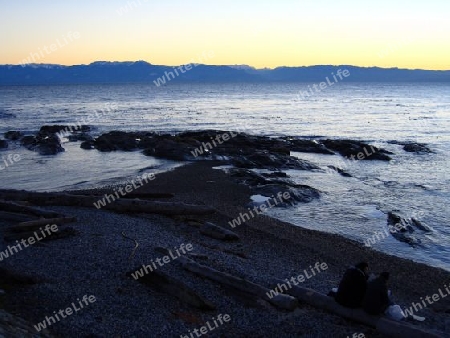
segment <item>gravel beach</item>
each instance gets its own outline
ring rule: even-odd
[[[71,227],[77,231],[75,236],[36,244],[4,260],[0,266],[12,272],[34,277],[36,284],[8,289],[2,298],[3,308],[35,325],[61,309],[65,309],[82,297],[93,295],[96,301],[49,327],[49,332],[57,337],[197,337],[193,332],[220,315],[228,314],[232,320],[207,330],[210,337],[346,337],[361,332],[367,337],[384,337],[374,330],[301,303],[294,312],[281,311],[264,301],[251,299],[230,290],[213,281],[201,278],[185,270],[174,260],[159,268],[162,272],[183,283],[217,307],[212,312],[195,309],[171,295],[138,282],[126,274],[163,255],[158,247],[174,250],[182,245],[192,244],[191,258],[199,263],[271,288],[275,279],[285,279],[300,275],[317,263],[326,263],[327,269],[305,280],[302,286],[311,288],[326,294],[332,287],[336,287],[346,268],[362,259],[368,261],[372,272],[391,271],[390,283],[396,302],[404,308],[426,296],[434,294],[450,282],[449,272],[378,252],[340,236],[301,228],[302,224],[290,224],[260,215],[232,229],[227,223],[246,210],[252,194],[247,186],[238,184],[221,170],[211,168],[219,163],[198,161],[158,175],[155,179],[139,189],[139,193],[173,193],[174,197],[166,200],[211,206],[216,209],[216,213],[205,216],[165,216],[149,214],[130,215],[95,209],[51,206],[46,209],[77,218],[76,222],[62,227]],[[425,328],[434,329],[450,337],[450,296],[417,313],[426,318],[425,322],[413,324]],[[211,222],[239,234],[240,241],[226,242],[210,238],[199,232],[199,224]],[[106,189],[96,189],[97,194],[107,193]],[[2,229],[11,224],[2,220]],[[139,245],[134,252],[135,239]],[[9,243],[3,242],[2,249]]]

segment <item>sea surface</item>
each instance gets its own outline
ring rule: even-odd
[[[313,83],[279,84],[172,84],[160,88],[152,84],[144,85],[18,86],[0,87],[0,134],[11,129],[34,134],[42,125],[80,123],[94,126],[93,135],[112,130],[142,130],[174,133],[187,130],[214,129],[243,131],[251,134],[341,138],[365,140],[394,152],[391,163],[376,161],[351,162],[337,156],[297,153],[293,155],[313,162],[326,169],[329,164],[341,167],[351,174],[353,178],[347,178],[329,170],[323,173],[290,170],[288,174],[298,183],[307,184],[322,191],[323,196],[320,200],[286,209],[277,208],[267,211],[271,215],[303,227],[341,234],[363,243],[376,232],[386,229],[387,212],[397,210],[424,223],[432,230],[428,232],[416,230],[414,235],[421,243],[414,247],[390,237],[378,241],[372,246],[378,250],[450,270],[450,85],[433,83],[413,84],[346,83],[341,82],[309,97],[302,97],[298,92],[307,90]],[[95,150],[87,151],[79,148],[79,143],[64,142],[65,152],[54,156],[42,156],[13,144],[6,150],[0,151],[1,165],[8,154],[20,154],[20,159],[0,171],[0,188],[29,189],[44,191],[83,188],[115,183],[150,172],[164,171],[174,167],[176,163],[144,156],[139,152],[123,152],[101,153]],[[405,152],[400,145],[392,144],[391,140],[422,142],[428,144],[434,153],[421,155]]]

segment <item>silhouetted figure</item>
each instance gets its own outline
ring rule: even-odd
[[[373,315],[379,315],[384,314],[389,305],[393,305],[389,297],[389,295],[387,283],[389,279],[389,272],[382,272],[380,276],[368,282],[367,287],[366,293],[363,300],[363,308],[366,313]]]
[[[346,307],[351,308],[358,308],[362,306],[362,302],[366,291],[368,275],[368,270],[369,270],[367,262],[362,262],[353,267],[348,269],[345,273],[339,285],[338,290],[335,296],[336,301],[340,304]]]

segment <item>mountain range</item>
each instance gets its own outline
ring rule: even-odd
[[[86,65],[78,65],[68,66],[48,64],[0,65],[0,85],[50,85],[73,84],[153,83],[158,86],[162,86],[174,83],[187,82],[207,83],[220,82],[311,82],[319,83],[328,81],[366,82],[450,82],[450,71],[416,70],[392,68],[366,67],[360,67],[345,65],[337,66],[325,65],[297,67],[280,67],[273,69],[258,69],[245,65],[228,66],[196,64],[177,66],[154,65],[144,61],[128,62],[116,62],[99,61]],[[350,75],[344,78],[335,77],[339,71],[347,70]]]

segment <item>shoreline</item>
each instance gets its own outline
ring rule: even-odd
[[[376,251],[344,237],[283,222],[262,214],[255,217],[232,229],[228,222],[247,210],[246,206],[253,194],[248,186],[237,183],[222,170],[212,169],[223,162],[197,161],[157,175],[155,179],[133,192],[143,194],[171,194],[169,201],[211,206],[217,210],[215,214],[204,216],[171,216],[118,214],[105,210],[93,210],[77,207],[44,207],[48,209],[77,216],[78,220],[72,227],[79,232],[78,236],[50,242],[43,247],[32,248],[5,261],[6,267],[18,273],[22,271],[38,276],[39,282],[27,290],[14,288],[7,292],[6,308],[36,324],[45,312],[46,315],[62,307],[81,294],[93,294],[98,300],[94,307],[75,317],[51,327],[50,331],[58,336],[67,336],[67,332],[72,332],[73,336],[91,333],[87,325],[99,336],[108,335],[109,326],[118,321],[116,329],[123,333],[145,317],[133,315],[137,306],[153,323],[141,332],[136,328],[133,334],[140,336],[146,330],[157,332],[156,336],[184,334],[208,321],[214,314],[191,309],[170,296],[119,276],[151,261],[157,255],[158,247],[177,247],[182,243],[192,243],[198,261],[221,271],[242,277],[269,288],[275,279],[285,279],[297,275],[317,262],[327,264],[328,269],[307,280],[301,285],[326,294],[332,287],[336,287],[346,268],[360,260],[368,260],[372,272],[391,271],[390,286],[397,302],[404,308],[433,293],[450,279],[448,271]],[[314,332],[318,337],[351,335],[355,332],[362,332],[368,337],[383,337],[372,329],[305,305],[290,313],[277,310],[267,304],[247,299],[221,288],[213,282],[193,276],[171,263],[161,268],[217,305],[217,313],[229,313],[232,323],[219,328],[212,336],[226,335],[241,337],[249,334],[259,337],[274,337],[283,332],[288,336],[297,336],[308,330]],[[450,305],[446,298],[419,313],[428,319],[418,327],[437,329],[448,334],[450,326],[448,311]],[[210,222],[236,233],[241,239],[237,242],[224,242],[203,236],[198,230],[199,224]],[[131,238],[137,238],[140,244],[133,259],[128,260],[133,245],[119,234],[123,231]],[[103,195],[115,187],[76,191]],[[195,325],[185,318],[187,312],[195,317]],[[106,279],[106,287],[94,285]],[[112,315],[105,318],[106,308],[110,308]],[[155,305],[160,313],[154,315]],[[33,306],[26,303],[31,297]]]

